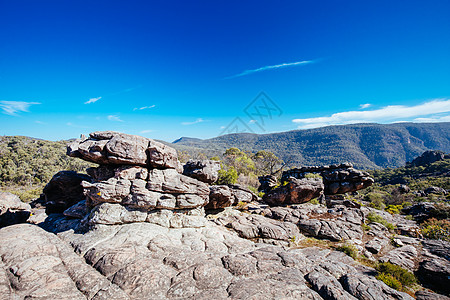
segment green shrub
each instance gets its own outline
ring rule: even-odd
[[[364,231],[368,231],[371,230],[371,227],[368,225],[364,223],[361,225]]]
[[[389,274],[383,273],[381,273],[376,276],[376,278],[381,281],[382,281],[387,285],[392,288],[398,290],[402,290],[402,284],[393,276]]]
[[[448,220],[438,220],[434,218],[432,218],[422,223],[421,228],[421,232],[424,237],[431,239],[435,239],[439,240],[450,241],[450,221]]]
[[[367,216],[367,218],[369,222],[373,222],[381,224],[390,230],[394,230],[394,225],[388,222],[381,216],[373,212],[370,212]]]
[[[303,177],[306,178],[318,178],[322,179],[322,176],[320,174],[312,173],[308,173]]]
[[[394,264],[387,262],[386,262],[378,264],[376,269],[380,274],[384,274],[389,275],[393,277],[399,282],[400,282],[402,286],[410,286],[417,282],[416,278],[415,278],[414,274],[403,268]],[[389,285],[389,284],[385,282],[385,283]]]
[[[312,199],[307,203],[315,204],[313,205],[319,205],[320,204],[318,200],[318,198],[314,198]]]
[[[370,202],[369,205],[371,207],[377,209],[382,210],[385,208],[384,197],[382,197],[386,195],[379,192],[371,192],[366,195],[365,194],[364,200]]]
[[[349,256],[356,260],[358,256],[358,251],[356,247],[354,245],[350,244],[344,244],[340,246],[339,246],[336,250],[343,252]]]
[[[400,209],[402,209],[402,205],[389,205],[385,208],[385,212],[386,211],[391,214],[398,214],[400,213]]]
[[[233,167],[231,167],[226,171],[222,169],[218,171],[219,177],[216,183],[216,184],[221,185],[234,184],[236,183],[238,178],[238,174],[235,168]]]

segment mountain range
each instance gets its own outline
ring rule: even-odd
[[[284,160],[298,166],[323,165],[345,162],[352,162],[355,167],[365,169],[376,169],[388,167],[397,167],[402,166],[427,150],[439,150],[450,153],[450,122],[442,123],[405,123],[383,124],[360,124],[329,126],[320,128],[264,134],[242,133],[230,134],[204,140],[195,138],[183,137],[169,144],[180,151],[185,151],[189,153],[197,153],[202,152],[209,156],[220,154],[230,147],[236,147],[245,151],[255,152],[261,150],[271,151]]]

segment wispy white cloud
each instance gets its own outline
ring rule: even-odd
[[[39,120],[36,120],[35,123],[40,124],[48,124]]]
[[[107,119],[111,121],[120,122],[125,122],[117,115],[108,115]]]
[[[364,104],[360,104],[360,109],[364,109],[368,108],[372,106],[372,104],[368,103]]]
[[[299,66],[314,63],[317,61],[313,60],[304,60],[306,61],[302,61],[287,63],[282,63],[282,64],[266,66],[255,69],[250,70],[246,70],[238,74],[224,78],[226,79],[230,79],[239,77],[259,72],[270,70],[278,69],[282,68]]]
[[[450,113],[450,99],[434,99],[418,105],[411,106],[393,105],[374,110],[358,111],[351,111],[335,113],[330,116],[319,117],[299,119],[292,120],[294,123],[299,124],[299,128],[313,128],[334,125],[377,122],[381,123],[386,122],[411,121],[420,122],[425,122],[429,121],[440,122],[446,120],[449,116],[434,116],[437,114]]]
[[[149,130],[151,129],[147,130],[143,130],[139,132],[142,134],[154,132],[154,130]]]
[[[197,118],[195,121],[189,122],[183,122],[180,124],[185,125],[192,125],[200,123],[207,121],[201,118]]]
[[[253,124],[257,122],[258,121],[253,119],[248,122],[249,124]]]
[[[85,104],[89,104],[94,103],[101,99],[103,97],[97,97],[95,98],[91,98],[87,101],[83,103]]]
[[[29,107],[32,105],[42,104],[38,102],[13,101],[0,101],[0,107],[3,111],[4,114],[7,114],[13,116],[17,116],[19,112],[29,112]]]
[[[138,108],[134,108],[133,111],[139,110],[150,109],[156,107],[156,105],[151,105],[149,106],[145,106]]]

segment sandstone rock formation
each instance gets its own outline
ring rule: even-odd
[[[313,171],[329,181],[324,185],[321,178],[303,178],[304,173],[291,172],[286,184],[267,193],[265,199],[271,206],[261,203],[254,193],[240,185],[208,185],[215,177],[215,163],[191,161],[182,174],[174,150],[150,139],[110,132],[95,132],[87,139],[78,140],[69,145],[68,153],[101,164],[89,170],[85,181],[68,181],[67,188],[77,191],[80,200],[79,187],[83,189],[85,198],[75,203],[70,197],[48,203],[58,203],[56,213],[51,213],[40,225],[19,224],[0,229],[0,295],[6,299],[283,299],[413,299],[408,294],[394,290],[375,278],[376,270],[359,263],[344,253],[332,250],[349,242],[361,256],[373,261],[387,261],[404,267],[416,273],[421,281],[436,291],[448,293],[450,243],[419,239],[417,224],[403,217],[364,206],[355,206],[339,200],[331,208],[304,202],[321,195],[333,183],[339,182],[338,192],[346,189],[347,182],[352,189],[371,183],[364,172],[352,171],[351,165],[317,167]],[[397,236],[382,224],[368,221],[368,214],[378,214],[396,229]],[[227,206],[250,202],[249,209],[243,212]],[[441,296],[424,290],[417,298]],[[311,246],[310,242],[317,243],[321,248]]]
[[[44,188],[42,197],[35,202],[34,205],[38,203],[45,207],[47,214],[52,213],[60,213],[62,212],[71,206],[85,199],[83,188],[80,183],[83,181],[90,182],[91,178],[84,174],[79,174],[73,171],[61,171],[54,175],[48,184]]]
[[[29,217],[31,212],[31,208],[29,204],[22,202],[19,197],[13,194],[6,192],[0,192],[0,228],[14,224],[20,223],[24,223]]]
[[[183,174],[209,184],[214,183],[218,178],[218,172],[221,168],[219,161],[205,160],[197,161],[193,160],[189,160],[183,167]]]
[[[444,160],[445,156],[445,153],[441,151],[437,151],[429,150],[430,151],[426,151],[421,155],[415,158],[411,163],[407,163],[407,165],[412,166],[425,166],[434,162]]]
[[[354,169],[352,165],[348,163],[328,166],[306,167],[293,169],[283,172],[282,179],[281,178],[282,183],[288,181],[290,177],[300,179],[305,177],[305,175],[309,173],[318,174],[323,178],[324,187],[324,194],[328,195],[341,194],[357,191],[368,187],[372,185],[374,181],[367,172],[365,172]]]
[[[95,163],[111,165],[136,165],[145,167],[166,168],[176,169],[181,171],[181,166],[177,158],[177,154],[176,150],[157,141],[147,138],[110,131],[95,132],[90,134],[89,138],[83,140],[77,139],[68,145],[67,154],[73,157],[78,157]]]
[[[272,206],[277,206],[289,204],[298,204],[307,202],[314,198],[319,197],[323,192],[324,186],[321,179],[317,178],[309,178],[298,179],[290,177],[287,184],[271,190],[264,195],[263,200],[268,204]]]
[[[199,178],[207,182],[211,182],[217,179],[217,163],[209,161],[189,162],[184,172],[192,177],[181,174],[181,167],[175,150],[161,143],[142,137],[107,131],[107,132],[93,132],[88,139],[74,141],[68,145],[68,154],[85,160],[100,163],[99,167],[87,169],[88,174],[92,177],[92,181],[83,181],[81,185],[87,198],[85,204],[88,210],[87,224],[106,224],[111,225],[138,222],[148,222],[170,227],[191,227],[203,226],[202,217],[204,212],[201,208],[207,204],[209,200],[210,189],[206,183],[195,178]],[[82,203],[64,212],[66,216],[81,217]]]
[[[257,243],[241,238],[221,226],[210,223],[202,228],[189,228],[171,229],[148,223],[134,223],[123,225],[97,225],[84,235],[77,234],[70,230],[59,233],[58,237],[32,225],[16,225],[0,230],[0,239],[6,243],[0,243],[0,290],[7,298],[78,299],[313,299],[412,299],[408,294],[393,290],[370,275],[370,270],[360,268],[355,261],[343,253],[321,248],[290,249]],[[70,251],[70,244],[76,252]]]

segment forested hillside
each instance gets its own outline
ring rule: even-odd
[[[62,170],[72,170],[84,173],[86,168],[92,165],[79,159],[73,158],[66,155],[66,145],[67,141],[61,141],[55,142],[36,139],[28,137],[18,136],[0,136],[0,189],[12,192],[19,195],[22,200],[30,200],[38,196],[42,191],[43,186],[51,179],[54,174]]]
[[[351,162],[358,168],[365,169],[372,168],[397,167],[402,166],[408,161],[428,150],[441,150],[445,152],[450,152],[450,123],[415,123],[379,124],[362,124],[335,126],[331,126],[320,128],[259,135],[246,133],[231,134],[205,140],[186,138],[180,138],[171,145],[179,150],[197,153],[202,150],[209,155],[216,152],[222,152],[229,147],[237,147],[244,151],[256,152],[260,150],[266,150],[272,152],[285,161],[292,161],[299,165],[320,165],[345,162]]]

